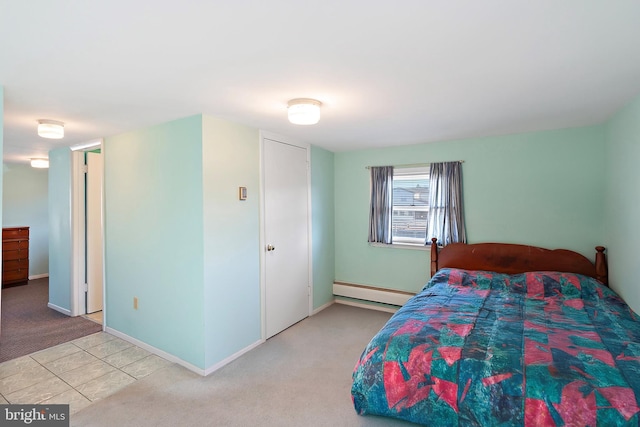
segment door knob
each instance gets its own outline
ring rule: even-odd
[[[275,250],[275,246],[271,245],[268,245],[267,247],[267,251],[273,251]]]

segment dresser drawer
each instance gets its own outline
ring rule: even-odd
[[[29,227],[23,226],[7,227],[2,229],[2,287],[25,284],[28,282],[29,266]]]
[[[29,227],[17,227],[13,228],[3,228],[2,233],[2,240],[9,239],[22,239],[20,238],[28,239],[29,235]]]
[[[21,260],[24,259],[28,260],[29,256],[29,250],[27,249],[18,249],[20,250],[16,250],[2,251],[3,257],[3,261],[17,260]]]
[[[29,241],[27,240],[7,240],[2,242],[2,248],[3,252],[16,250],[21,249],[25,249],[25,250],[29,248]]]
[[[11,271],[3,272],[2,277],[3,284],[4,283],[15,281],[28,280],[28,269],[18,269],[20,270],[15,270]]]
[[[29,269],[29,260],[27,259],[18,259],[14,260],[7,260],[3,261],[2,267],[2,271],[6,273],[6,272],[20,269],[27,270]]]

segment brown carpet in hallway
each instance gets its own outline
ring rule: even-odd
[[[103,330],[101,325],[81,317],[70,317],[47,307],[48,299],[48,277],[29,281],[27,285],[2,289],[1,325],[0,342],[0,362],[6,361],[85,336]]]

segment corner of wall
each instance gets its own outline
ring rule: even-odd
[[[637,184],[640,180],[640,169],[636,166],[640,156],[640,94],[616,113],[606,124],[606,141],[604,166],[606,183],[605,184],[604,241],[607,251],[609,270],[609,281],[612,287],[629,305],[636,313],[640,313],[640,289],[637,285],[637,252],[636,243],[640,238],[640,224],[637,220],[640,216],[640,199],[637,195]]]
[[[106,326],[168,353],[197,367],[204,368],[203,291],[202,222],[202,116],[196,115],[106,138],[104,143],[105,233],[105,303],[108,313]],[[135,297],[139,301],[137,310],[132,304]]]
[[[333,301],[333,284],[335,277],[335,188],[334,153],[312,145],[311,150],[311,188],[312,230],[312,263],[313,285],[313,308],[317,309],[326,305]]]
[[[204,281],[204,328],[205,366],[208,372],[229,361],[261,339],[260,258],[260,163],[259,130],[205,114],[203,121],[202,154]],[[247,188],[247,198],[241,201],[238,196],[239,187]],[[238,312],[244,313],[240,318]]]
[[[49,303],[61,309],[71,311],[71,282],[72,278],[71,263],[72,255],[71,190],[72,182],[71,151],[66,147],[60,147],[49,152],[50,167],[48,173],[48,194],[53,196],[48,199],[49,225]]]

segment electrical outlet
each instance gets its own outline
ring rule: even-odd
[[[133,307],[136,311],[138,308],[138,299],[139,298],[135,297],[133,299]]]

